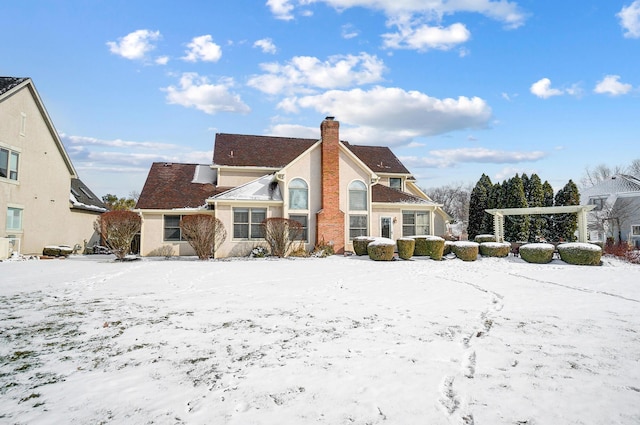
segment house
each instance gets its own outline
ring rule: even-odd
[[[417,186],[415,179],[388,147],[352,145],[339,139],[339,122],[328,116],[321,124],[320,140],[231,134],[216,134],[212,164],[153,163],[136,207],[142,218],[141,255],[152,255],[166,245],[171,245],[178,255],[193,255],[193,251],[181,236],[179,222],[183,215],[201,213],[213,214],[223,223],[227,232],[226,240],[215,253],[216,257],[243,256],[262,243],[260,223],[269,217],[283,217],[299,221],[303,227],[302,241],[308,250],[321,243],[333,245],[336,254],[352,250],[352,240],[358,236],[381,236],[394,239],[410,235],[445,235],[450,217]]]
[[[588,227],[591,240],[604,241],[611,237],[615,242],[624,241],[635,247],[640,249],[640,179],[630,175],[616,174],[589,188],[581,190],[581,203],[595,205],[595,209],[588,216]]]
[[[98,240],[93,228],[93,223],[98,215],[106,210],[105,205],[79,178],[37,91],[31,78],[0,77],[0,258],[4,258],[13,251],[25,254],[41,254],[46,245],[66,245],[70,246],[90,244]]]

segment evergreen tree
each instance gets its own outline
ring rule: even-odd
[[[563,240],[569,242],[577,240],[576,239],[575,233],[577,229],[577,213],[570,213],[568,214],[558,214],[554,215],[554,235],[557,241]],[[575,183],[571,179],[556,195],[555,200],[555,206],[559,206],[580,205],[580,197],[578,189]]]
[[[495,183],[490,189],[489,198],[489,202],[488,209],[494,209],[503,208],[503,189],[501,183]],[[494,215],[485,215],[483,224],[485,231],[484,233],[493,234],[494,232]]]
[[[517,175],[506,182],[506,186],[504,190],[505,198],[504,208],[525,208],[528,206],[522,179]],[[506,216],[505,225],[505,239],[509,241],[519,241],[528,240],[529,236],[530,219],[528,215],[516,216]]]
[[[555,239],[554,233],[553,216],[554,215],[546,214],[541,216],[544,220],[544,225],[542,235],[546,241],[554,241]],[[543,207],[550,207],[554,206],[554,191],[552,186],[546,180],[542,186],[543,190]]]
[[[544,206],[544,191],[542,182],[537,174],[532,174],[532,176],[527,179],[528,186],[525,190],[527,198],[527,203],[529,207],[540,207]],[[546,223],[545,218],[541,215],[532,215],[530,218],[530,225],[528,241],[530,242],[534,242],[544,237],[543,233]]]
[[[471,192],[469,206],[469,221],[467,229],[468,235],[471,240],[479,234],[482,234],[486,232],[485,221],[485,215],[489,215],[485,211],[489,206],[488,202],[490,194],[490,190],[493,186],[489,177],[483,174]]]

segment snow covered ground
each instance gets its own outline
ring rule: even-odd
[[[475,262],[416,258],[412,261],[374,262],[364,257],[343,257],[275,260],[263,259],[224,261],[150,260],[116,263],[101,255],[66,259],[0,263],[0,423],[39,424],[451,424],[640,424],[640,267],[606,258],[602,267],[570,266],[558,260],[546,265],[527,264],[518,258],[482,258]]]

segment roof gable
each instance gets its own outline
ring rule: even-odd
[[[154,162],[152,165],[135,208],[144,209],[161,209],[194,208],[203,207],[206,203],[206,199],[221,191],[212,182],[206,182],[203,178],[205,174],[198,167],[210,167],[206,165]]]
[[[347,142],[341,142],[375,173],[386,173],[411,174],[407,169],[388,147],[374,146],[351,145]]]
[[[581,191],[582,202],[587,202],[590,197],[633,192],[640,192],[640,179],[633,176],[621,174],[616,174],[602,181],[591,187],[585,189]]]
[[[275,168],[282,168],[291,162],[318,141],[309,139],[263,136],[242,135],[217,133],[215,141],[213,161],[214,165]]]
[[[212,201],[219,200],[248,201],[282,201],[283,199],[274,174],[267,175],[245,184],[229,190],[223,193],[216,195],[211,199]]]
[[[91,211],[103,212],[107,211],[107,208],[100,198],[93,193],[80,179],[72,178],[71,181],[71,186],[70,201],[72,208],[73,208]]]

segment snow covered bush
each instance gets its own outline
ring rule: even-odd
[[[474,240],[476,243],[495,242],[496,242],[496,240],[495,235],[489,234],[480,234],[475,237]]]
[[[556,248],[553,244],[543,243],[532,243],[528,244],[525,244],[519,247],[519,254],[522,259],[529,263],[544,264],[551,262],[554,253]]]
[[[130,253],[132,241],[141,228],[141,219],[139,215],[131,211],[122,211],[118,210],[104,213],[98,217],[94,223],[94,230],[100,234],[108,248],[115,254],[117,259],[122,260]]]
[[[456,256],[458,258],[464,261],[475,261],[477,258],[479,250],[479,244],[475,242],[467,241],[459,241],[452,244],[452,251]]]
[[[359,256],[367,255],[368,251],[367,252],[367,247],[375,238],[367,236],[357,236],[353,241],[354,253]]]
[[[413,255],[415,247],[415,240],[412,238],[401,238],[396,241],[398,250],[398,254],[399,258],[407,260],[411,258]]]
[[[261,246],[257,246],[252,249],[249,255],[250,258],[264,258],[264,257],[268,256],[268,252],[266,248]]]
[[[45,246],[43,250],[43,256],[51,256],[55,257],[62,256],[66,257],[71,254],[73,250],[71,247],[63,245],[61,246],[55,246],[51,245],[49,246]]]
[[[369,257],[373,260],[378,261],[391,261],[394,259],[395,247],[395,243],[393,240],[386,238],[377,238],[369,244],[367,248]]]
[[[577,243],[566,243],[558,245],[557,249],[560,255],[561,259],[567,263],[577,265],[600,265],[600,261],[602,253],[602,249],[596,245],[588,243]]]
[[[326,243],[323,238],[314,248],[311,254],[312,257],[323,258],[336,254],[332,243]]]
[[[451,253],[452,252],[452,248],[454,241],[449,241],[445,240],[443,251],[443,256],[445,256]]]
[[[227,235],[223,223],[217,218],[209,214],[196,214],[194,215],[185,215],[180,221],[180,228],[183,236],[191,246],[200,260],[205,260],[213,257],[216,250],[224,241]]]
[[[273,256],[281,257],[285,257],[293,245],[299,242],[302,235],[303,229],[302,224],[298,221],[280,217],[272,217],[266,219],[260,224],[262,233],[265,240],[269,246]]]
[[[173,246],[169,245],[163,245],[149,252],[148,256],[154,257],[162,257],[169,258],[175,255],[174,249]]]
[[[415,246],[414,255],[419,256],[428,256],[435,260],[441,260],[444,250],[444,239],[440,237],[436,236],[424,235],[414,236],[415,241]]]
[[[479,251],[482,256],[491,257],[507,257],[511,250],[511,244],[507,242],[501,242],[503,243],[495,242],[484,242],[479,244]]]

